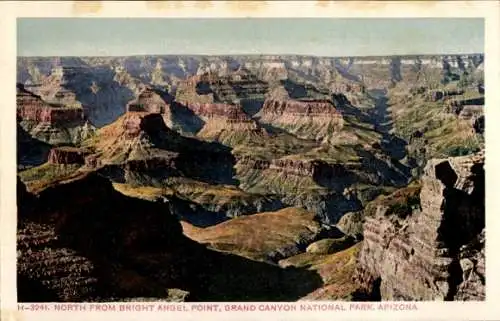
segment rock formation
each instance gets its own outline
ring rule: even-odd
[[[484,274],[484,228],[485,224],[484,165],[484,152],[475,155],[444,159],[434,159],[427,164],[422,180],[419,208],[408,209],[394,205],[388,206],[379,205],[373,214],[365,218],[363,246],[359,256],[356,281],[372,299],[393,300],[484,300],[485,295]]]
[[[76,164],[85,165],[85,156],[87,152],[82,149],[71,147],[58,147],[56,148],[52,148],[48,156],[48,162],[52,164]]]
[[[55,125],[70,124],[76,122],[82,122],[85,118],[83,108],[78,108],[56,107],[58,105],[50,104],[42,100],[42,98],[24,89],[24,86],[18,85],[18,90],[16,99],[17,101],[17,117],[22,121],[26,121],[38,123],[47,123],[51,125]]]
[[[459,99],[451,100],[447,102],[446,107],[449,112],[454,112],[455,114],[459,115],[462,110],[463,110],[464,106],[484,106],[484,97],[478,97],[480,98],[466,99]]]
[[[202,180],[231,181],[232,169],[233,157],[227,148],[216,143],[208,143],[191,138],[184,137],[167,127],[161,115],[157,113],[137,112],[128,112],[113,123],[98,130],[96,136],[89,149],[93,150],[92,155],[87,156],[85,161],[88,166],[95,166],[116,165],[127,171],[140,170],[145,176],[141,178],[157,180],[173,175],[182,175],[194,178],[202,178]]]
[[[323,179],[331,179],[337,177],[341,177],[348,174],[345,167],[339,164],[329,164],[321,160],[311,160],[289,159],[285,158],[281,159],[274,159],[270,161],[254,159],[248,156],[238,158],[238,164],[241,166],[256,169],[263,170],[263,169],[276,171],[288,175],[293,175],[312,178],[316,180]]]
[[[147,87],[133,100],[128,103],[126,109],[130,112],[143,112],[158,113],[162,114],[166,112],[169,105],[173,99],[173,97],[169,97],[167,93],[163,93],[156,91],[151,88]]]
[[[19,182],[18,281],[20,301],[82,301],[177,300],[172,293],[192,301],[293,301],[299,299],[349,300],[358,298],[409,300],[484,300],[484,216],[483,155],[429,161],[421,184],[406,186],[412,174],[418,179],[431,154],[462,154],[482,144],[484,128],[484,94],[480,88],[426,93],[458,77],[477,86],[483,74],[483,55],[336,58],[324,57],[264,55],[258,56],[175,56],[18,58],[18,171],[30,194]],[[359,292],[349,296],[357,285]]]
[[[39,96],[26,90],[23,85],[18,84],[17,89],[17,115],[18,121],[23,129],[36,139],[54,145],[60,145],[77,144],[93,135],[94,128],[87,120],[83,108],[77,104],[64,105],[46,102]]]
[[[244,68],[241,68],[226,75],[220,75],[213,73],[207,73],[190,77],[186,80],[180,83],[177,89],[176,99],[179,101],[187,101],[199,103],[207,103],[211,102],[222,103],[235,103],[241,100],[256,97],[263,97],[268,88],[267,84]]]
[[[302,138],[321,140],[342,129],[343,125],[343,119],[341,114],[330,101],[324,100],[288,100],[282,101],[270,100],[266,100],[261,110],[257,115],[260,121],[288,130],[293,133]]]

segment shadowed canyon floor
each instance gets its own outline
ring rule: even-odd
[[[18,191],[18,301],[286,301],[309,300],[484,300],[484,113],[483,54],[471,55],[336,58],[297,56],[203,56],[85,57],[18,57],[17,95]]]

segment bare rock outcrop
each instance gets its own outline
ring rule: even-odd
[[[43,142],[55,145],[59,145],[78,144],[83,140],[92,136],[95,130],[94,126],[87,120],[85,113],[85,108],[80,104],[74,101],[74,97],[64,98],[68,95],[62,92],[58,103],[46,101],[39,96],[25,89],[23,85],[18,84],[17,89],[17,120],[22,128],[33,137]]]
[[[181,102],[185,107],[189,109],[195,114],[206,119],[223,118],[230,122],[251,122],[250,117],[242,110],[241,106],[232,104],[216,103],[201,103]]]
[[[161,113],[165,113],[169,105],[173,99],[173,97],[169,97],[167,93],[161,93],[156,91],[149,87],[146,87],[137,97],[137,98],[129,102],[126,107],[126,110],[130,112],[140,112]]]
[[[312,160],[290,159],[285,158],[281,159],[266,160],[254,159],[248,156],[238,158],[238,164],[241,166],[253,169],[265,170],[272,170],[286,174],[306,177],[310,177],[314,179],[330,179],[334,177],[339,177],[347,174],[347,170],[340,164],[330,164],[321,160]]]
[[[85,165],[85,156],[89,152],[79,148],[69,147],[57,147],[51,149],[48,156],[48,162],[52,164],[58,164],[62,165],[67,164],[78,164]]]
[[[17,103],[17,115],[19,120],[24,121],[31,121],[37,123],[64,124],[85,121],[84,110],[80,107],[73,107],[69,108],[51,104],[45,101],[39,96],[26,90],[21,86],[17,86],[18,90],[16,99]]]
[[[343,126],[343,117],[330,100],[277,100],[267,99],[262,108],[257,115],[262,122],[287,130],[301,138],[308,139],[323,140],[328,137],[341,130]]]
[[[361,292],[368,293],[372,300],[484,300],[485,292],[484,267],[484,228],[485,224],[484,165],[484,152],[479,154],[445,159],[432,159],[427,165],[422,179],[420,195],[420,208],[414,208],[410,213],[396,206],[378,206],[373,214],[365,217],[363,246],[358,259],[358,265],[355,280],[360,286]]]
[[[125,180],[133,183],[137,180],[142,183],[152,184],[152,180],[159,180],[174,175],[180,175],[179,171],[185,176],[207,180],[220,180],[231,181],[234,158],[230,153],[229,148],[217,143],[211,143],[192,138],[185,137],[167,127],[161,114],[144,112],[128,112],[113,123],[99,129],[92,145],[92,154],[85,158],[85,165],[91,169],[105,167],[114,174],[109,175],[119,181]]]
[[[250,98],[258,96],[262,96],[268,91],[268,84],[246,69],[240,67],[239,69],[223,74],[214,73],[210,72],[206,72],[190,77],[184,81],[180,82],[176,94],[176,99],[180,101],[186,101],[202,103],[233,103],[242,99]]]

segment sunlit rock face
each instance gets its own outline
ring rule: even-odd
[[[420,209],[414,209],[407,219],[387,214],[389,207],[379,206],[374,216],[365,218],[363,247],[360,253],[356,280],[374,299],[391,300],[484,300],[485,296],[484,243],[485,242],[484,153],[474,155],[445,159],[432,159],[425,168],[420,195]]]

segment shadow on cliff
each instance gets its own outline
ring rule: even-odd
[[[238,181],[233,178],[236,174],[234,166],[236,161],[231,148],[217,142],[207,142],[190,137],[184,136],[167,127],[162,117],[158,114],[149,114],[144,117],[141,130],[145,135],[139,144],[141,149],[146,151],[144,156],[131,160],[126,152],[123,156],[126,160],[122,163],[108,166],[106,174],[114,180],[123,183],[133,183],[137,181],[138,185],[150,185],[155,181],[161,181],[169,177],[176,176],[186,177],[210,183],[227,184],[237,185]],[[128,150],[129,146],[123,146],[123,150]],[[126,135],[126,133],[118,133],[117,135]]]
[[[18,170],[22,170],[26,168],[37,166],[41,165],[47,161],[50,150],[52,146],[51,145],[32,137],[32,136],[23,129],[18,122],[17,127],[17,164]]]
[[[281,85],[283,85],[288,94],[291,99],[299,99],[308,97],[308,92],[305,86],[303,85],[293,81],[288,78],[284,80],[280,80]]]
[[[240,101],[243,111],[251,117],[257,114],[262,108],[264,104],[265,100],[264,98],[260,99],[252,98],[241,98]]]
[[[24,249],[30,249],[31,253],[21,251],[22,264],[18,264],[18,299],[42,302],[53,301],[109,301],[109,298],[119,299],[139,297],[165,298],[167,288],[177,288],[189,291],[189,301],[293,301],[322,286],[321,278],[316,272],[294,268],[283,269],[277,266],[211,250],[183,236],[181,225],[165,205],[127,197],[114,190],[109,181],[95,173],[82,176],[76,180],[48,188],[35,196],[27,192],[23,184],[18,180],[18,221],[24,232],[36,226],[45,226],[44,233],[31,233],[35,236],[18,238]],[[66,248],[75,251],[90,262],[91,267],[80,268],[69,265],[67,256],[56,256],[42,265],[38,265],[37,252],[49,253]],[[48,228],[54,236],[52,243],[41,242],[47,235]],[[33,294],[30,283],[35,284],[42,290]],[[74,293],[84,293],[76,297]]]
[[[76,99],[86,106],[92,106],[90,110],[86,111],[89,115],[86,115],[95,126],[101,127],[112,122],[125,112],[127,103],[135,98],[135,94],[127,87],[120,84],[114,80],[116,73],[108,67],[92,66],[77,58],[73,58],[79,61],[64,62],[63,66],[79,68],[73,71],[66,71],[65,74],[66,83],[62,86],[76,94]],[[99,89],[96,91],[92,90],[94,83]]]
[[[390,133],[393,129],[393,124],[392,117],[389,110],[387,94],[386,90],[375,89],[370,91],[370,95],[375,99],[375,107],[370,111],[370,116],[375,127],[375,130],[383,135],[381,146],[383,151],[390,154],[394,159],[401,160],[406,156],[406,148],[408,142]]]
[[[346,66],[342,65],[342,64],[338,58],[334,59],[335,67],[338,72],[345,78],[349,80],[358,82],[361,81],[360,76],[352,73],[350,71],[354,61],[354,58],[349,58],[348,64]]]
[[[401,72],[401,58],[399,57],[392,57],[391,60],[390,66],[391,80],[393,83],[398,82],[403,80],[403,78]]]
[[[408,167],[402,164],[397,160],[393,158],[386,160],[378,158],[375,154],[364,149],[360,146],[356,146],[355,149],[358,156],[361,160],[364,169],[371,174],[369,179],[371,184],[378,184],[398,186],[403,186],[408,184],[411,174],[411,169]]]
[[[198,133],[203,127],[206,123],[201,118],[188,108],[184,106],[178,102],[174,101],[171,103],[170,114],[172,125],[174,130],[179,130],[183,133],[189,133],[194,135]]]
[[[473,189],[470,194],[454,187],[459,177],[458,176],[447,160],[435,166],[435,175],[445,186],[443,193],[446,203],[443,204],[443,221],[438,231],[438,241],[442,242],[445,246],[449,248],[449,254],[453,259],[448,269],[449,274],[448,281],[450,287],[445,300],[453,300],[458,290],[458,285],[463,282],[463,272],[460,263],[460,251],[462,246],[471,243],[485,227],[485,177],[483,164],[474,164],[471,169],[472,177],[471,177]]]

